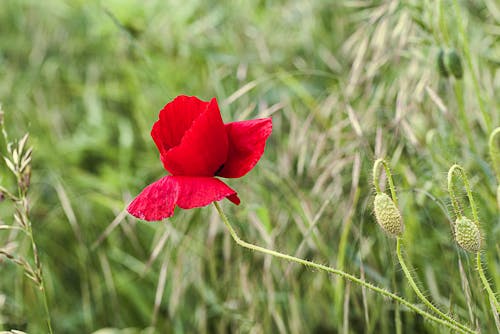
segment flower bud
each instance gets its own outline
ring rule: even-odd
[[[460,57],[456,51],[452,49],[447,52],[445,62],[446,60],[446,66],[449,72],[457,79],[461,79],[463,75],[463,68]]]
[[[399,210],[392,199],[388,195],[384,193],[379,193],[375,196],[374,203],[374,210],[377,223],[378,223],[387,234],[394,237],[401,236],[404,231],[404,227],[401,215]]]
[[[444,58],[444,50],[442,49],[440,49],[437,59],[438,70],[441,76],[447,78],[449,75],[448,71],[445,65]]]
[[[467,251],[472,253],[476,253],[480,250],[481,246],[481,235],[478,227],[473,221],[466,217],[461,217],[456,220],[454,228],[455,238],[460,247]]]

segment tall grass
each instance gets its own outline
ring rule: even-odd
[[[371,169],[376,158],[385,157],[392,167],[406,229],[403,240],[406,260],[421,291],[441,309],[488,334],[497,330],[488,299],[475,270],[475,259],[458,248],[453,241],[450,224],[454,219],[446,189],[446,172],[453,163],[460,163],[468,172],[483,225],[484,243],[483,266],[493,287],[500,287],[499,217],[496,196],[497,182],[488,155],[488,135],[500,123],[499,38],[500,6],[493,1],[274,1],[117,1],[0,1],[0,98],[9,132],[14,139],[28,131],[34,147],[30,195],[32,227],[43,267],[49,306],[55,333],[93,332],[108,333],[198,332],[303,333],[442,333],[441,329],[380,296],[331,276],[237,248],[212,207],[176,212],[173,218],[161,223],[143,223],[124,214],[124,208],[145,185],[165,175],[149,132],[163,104],[180,93],[218,99],[225,122],[272,115],[274,128],[263,159],[250,174],[229,184],[241,194],[241,206],[221,203],[244,240],[345,270],[418,303],[397,262],[395,242],[381,232],[373,219]],[[45,315],[41,297],[19,268],[3,257],[0,261],[0,327],[35,333],[45,332]],[[465,71],[462,79],[441,76],[436,64],[439,50],[457,49]],[[5,201],[0,202],[0,224],[13,224],[11,206]],[[10,190],[16,185],[3,164],[0,170],[0,184]],[[30,241],[20,238],[16,245],[16,254],[29,256]],[[10,241],[9,234],[0,230],[0,249]]]

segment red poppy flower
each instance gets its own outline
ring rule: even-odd
[[[159,118],[153,126],[151,135],[160,153],[160,158],[164,167],[170,174],[147,186],[131,203],[127,209],[129,213],[138,218],[149,221],[158,221],[172,216],[175,206],[185,209],[205,206],[213,202],[227,198],[237,205],[241,202],[236,192],[215,176],[230,178],[238,178],[249,172],[257,163],[264,151],[266,141],[272,131],[272,118],[266,118],[223,124],[216,98],[207,103],[195,97],[178,96],[160,111]]]

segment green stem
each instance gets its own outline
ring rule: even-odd
[[[430,320],[461,333],[469,333],[452,323],[436,317],[412,304],[401,297],[384,289],[378,287],[343,271],[302,259],[286,254],[255,245],[242,240],[239,237],[235,231],[218,203],[214,201],[214,205],[218,213],[229,231],[230,235],[236,243],[242,247],[258,252],[266,254],[320,270],[339,276],[345,279],[365,287],[379,294],[392,299],[407,307],[413,311]]]
[[[398,203],[394,184],[392,174],[389,167],[387,163],[384,159],[380,158],[375,161],[373,169],[373,182],[377,193],[381,193],[381,191],[379,183],[379,177],[380,165],[384,166],[385,172],[387,177],[390,190],[392,199],[397,207]]]
[[[43,302],[46,315],[46,321],[48,329],[50,334],[54,334],[52,329],[50,311],[49,312],[48,302],[43,274],[42,268],[38,253],[37,248],[32,231],[31,223],[29,220],[26,225],[27,233],[30,239],[32,245],[32,249],[34,256],[37,273],[36,275],[39,281],[39,288],[42,292]]]
[[[458,173],[464,184],[467,194],[471,208],[472,213],[475,224],[479,224],[479,220],[477,208],[474,200],[469,182],[466,174],[464,169],[459,165],[455,164],[449,169],[447,178],[448,184],[448,190],[452,203],[457,218],[461,218],[462,214],[460,209],[458,200],[455,193],[453,179],[454,181],[454,175]]]
[[[401,252],[401,244],[402,242],[400,236],[397,239],[397,255],[399,262],[408,281],[411,287],[423,303],[433,311],[444,319],[460,328],[469,333],[474,333],[474,331],[466,326],[456,321],[449,316],[444,313],[437,308],[425,297],[416,284],[410,272],[407,267]]]
[[[482,267],[482,264],[480,252],[478,252],[477,255],[477,269],[481,280],[487,292],[490,299],[494,305],[497,313],[500,313],[500,304],[495,295],[486,277]]]
[[[454,164],[450,169],[448,173],[448,191],[450,195],[455,212],[459,219],[461,215],[458,205],[458,201],[455,193],[453,181],[453,176],[457,173],[461,178],[464,184],[467,194],[471,208],[472,213],[475,224],[479,227],[479,221],[478,212],[469,182],[466,174],[464,170],[461,166]],[[500,313],[500,305],[485,275],[482,265],[481,261],[480,252],[477,252],[477,269],[482,282],[486,290],[491,301],[495,306],[497,313]]]

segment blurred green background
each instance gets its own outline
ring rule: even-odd
[[[246,177],[227,182],[240,193],[242,204],[237,207],[225,200],[221,203],[242,237],[247,241],[340,268],[418,302],[402,275],[395,254],[395,242],[378,229],[372,213],[371,167],[375,158],[386,157],[393,169],[405,223],[404,252],[421,287],[434,303],[487,334],[497,330],[488,301],[475,270],[474,257],[460,250],[453,241],[450,225],[453,216],[446,190],[446,172],[453,163],[461,163],[469,173],[483,223],[485,268],[493,286],[500,286],[499,216],[495,196],[497,182],[487,152],[487,137],[500,120],[500,5],[494,1],[201,1],[61,1],[0,0],[0,97],[10,138],[19,138],[27,131],[34,148],[30,197],[33,227],[45,274],[51,314],[55,333],[394,333],[444,333],[442,329],[390,301],[332,276],[241,249],[231,239],[212,206],[187,211],[177,210],[174,217],[162,223],[145,223],[124,214],[124,208],[144,186],[165,175],[149,131],[163,105],[179,94],[195,95],[205,100],[217,96],[225,122],[272,115],[274,129],[261,162]],[[0,329],[46,333],[41,295],[19,267],[4,259],[0,260]],[[463,80],[441,76],[436,64],[439,50],[457,49],[464,68]],[[9,244],[15,254],[31,260],[30,242],[24,236],[0,230],[0,246]],[[13,225],[11,203],[0,202],[0,222]],[[14,181],[3,163],[0,168],[0,184],[13,190]]]

